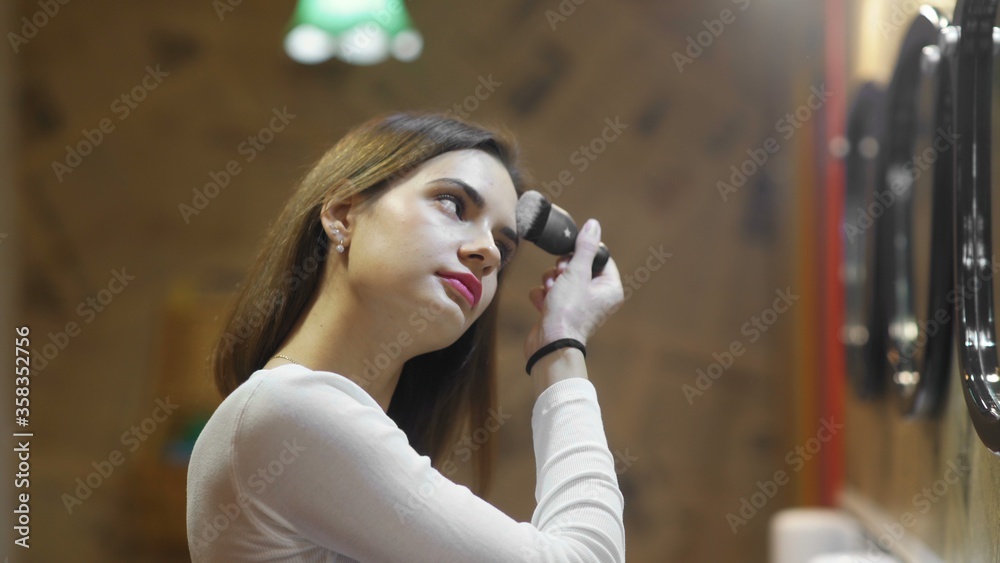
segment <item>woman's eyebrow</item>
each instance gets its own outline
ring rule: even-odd
[[[481,194],[473,187],[460,179],[444,177],[432,181],[434,182],[447,183],[461,188],[480,211],[485,205],[485,201]],[[505,226],[500,229],[501,233],[511,240],[517,248],[519,244],[519,238],[515,230],[509,227]]]

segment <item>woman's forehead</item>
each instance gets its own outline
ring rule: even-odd
[[[446,170],[466,174],[472,177],[478,177],[487,182],[504,181],[510,183],[509,174],[503,164],[494,156],[481,150],[469,149],[463,149],[444,153],[436,156],[425,162],[420,168],[426,171],[439,171]]]
[[[471,187],[483,197],[487,207],[508,207],[511,214],[517,201],[517,195],[509,173],[503,164],[493,156],[480,150],[467,149],[444,153],[429,160],[419,167],[413,179],[421,186],[446,178],[458,180]]]

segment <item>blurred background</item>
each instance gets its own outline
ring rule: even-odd
[[[30,422],[12,431],[30,433],[30,550],[15,545],[19,487],[8,481],[3,498],[9,561],[188,561],[184,519],[186,455],[218,401],[205,362],[222,311],[249,268],[267,227],[315,159],[354,125],[390,110],[438,110],[515,132],[537,188],[581,222],[595,216],[628,287],[627,301],[593,337],[587,356],[623,492],[629,561],[768,562],[768,521],[783,508],[834,505],[845,482],[895,516],[949,460],[939,446],[948,435],[975,469],[962,475],[964,493],[934,507],[911,534],[949,561],[998,561],[996,486],[1000,464],[971,431],[956,374],[945,415],[929,422],[907,423],[883,401],[857,401],[845,385],[838,234],[846,108],[863,80],[888,84],[900,40],[920,6],[910,1],[713,0],[709,1],[505,0],[494,2],[326,2],[371,9],[390,26],[342,38],[338,57],[315,27],[288,34],[309,2],[30,0],[2,3],[0,27],[10,43],[0,51],[0,258],[4,331],[28,326],[31,345]],[[512,264],[501,313],[499,402],[512,417],[490,438],[499,442],[498,478],[486,499],[514,518],[528,522],[533,511],[532,388],[523,373],[522,343],[536,315],[526,295],[555,259],[530,247]],[[3,365],[15,366],[13,346],[0,349]],[[462,467],[454,481],[471,483],[471,467]],[[16,422],[13,400],[0,411]],[[4,465],[16,473],[16,451]]]

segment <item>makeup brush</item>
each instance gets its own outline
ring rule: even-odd
[[[519,237],[532,242],[541,249],[553,255],[565,256],[574,252],[576,239],[579,231],[571,216],[563,209],[547,200],[543,194],[533,190],[529,190],[520,195],[515,212],[517,229]],[[602,271],[609,257],[608,248],[601,241],[592,266],[592,275],[596,275]]]

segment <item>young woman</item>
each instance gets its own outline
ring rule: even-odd
[[[481,498],[490,485],[498,422],[495,418],[497,292],[518,242],[514,208],[524,188],[513,142],[498,133],[442,115],[407,113],[376,118],[347,133],[308,173],[269,232],[256,263],[226,319],[210,361],[223,400],[197,439],[188,468],[187,527],[192,561],[429,562],[624,561],[623,499],[607,443],[595,388],[588,378],[584,349],[568,345],[546,352],[529,367],[537,397],[532,412],[537,504],[531,523],[517,522]],[[525,339],[525,359],[555,342],[585,344],[600,321],[623,302],[623,288],[613,258],[595,278],[590,269],[601,235],[596,219],[584,224],[571,257],[558,259],[528,296],[541,315]],[[476,493],[444,477],[472,456]],[[489,437],[472,452],[461,441],[470,434]]]

